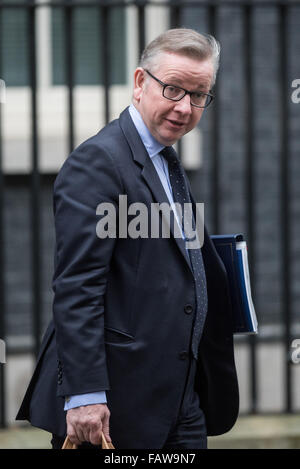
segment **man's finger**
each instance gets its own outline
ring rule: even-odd
[[[98,417],[99,418],[94,418],[90,421],[89,430],[89,441],[94,445],[100,445],[101,443],[101,439],[102,425],[101,416],[100,418]]]
[[[98,429],[97,431],[93,430],[90,431],[89,438],[90,443],[94,445],[100,445],[102,440],[101,437],[101,430]]]
[[[86,425],[82,425],[80,428],[80,429],[82,436],[82,443],[83,441],[87,442],[89,441],[90,431],[89,427]]]
[[[109,422],[110,416],[109,414],[105,414],[105,416],[103,420],[103,426],[102,430],[107,441],[108,443],[109,441],[110,444],[111,440],[109,432]]]
[[[68,424],[67,434],[71,443],[72,443],[78,446],[79,445],[81,444],[81,440],[80,440],[75,427],[74,426],[70,424],[69,426]]]

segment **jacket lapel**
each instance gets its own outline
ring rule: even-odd
[[[153,199],[160,204],[165,203],[169,204],[168,198],[161,183],[160,179],[143,143],[133,123],[127,107],[122,113],[119,120],[121,128],[131,149],[134,161],[141,167],[141,175],[151,191],[153,196]],[[185,247],[185,243],[183,239],[174,236],[174,224],[165,218],[165,220],[170,226],[170,232],[183,256],[191,269],[190,259],[187,251]],[[162,211],[162,216],[165,216],[164,212]]]

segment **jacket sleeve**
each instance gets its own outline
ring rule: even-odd
[[[55,273],[53,279],[54,302],[53,311],[56,336],[58,357],[60,364],[61,376],[58,387],[58,395],[63,396],[108,390],[109,389],[104,340],[104,309],[107,278],[114,249],[116,238],[108,237],[101,240],[97,235],[96,229],[99,217],[96,212],[98,205],[104,202],[112,204],[118,218],[118,196],[123,193],[120,177],[109,153],[98,145],[91,139],[80,146],[69,156],[59,173],[54,185],[54,208],[56,239]]]

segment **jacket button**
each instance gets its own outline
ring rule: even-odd
[[[191,314],[193,311],[193,306],[190,304],[186,304],[184,308],[184,312],[187,314]]]
[[[179,359],[181,360],[185,360],[187,359],[189,354],[188,353],[187,351],[183,351],[179,353]]]

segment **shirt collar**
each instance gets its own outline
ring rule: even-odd
[[[146,149],[151,159],[159,153],[165,147],[161,144],[154,138],[145,124],[139,112],[132,103],[129,108],[129,112],[135,126]]]

